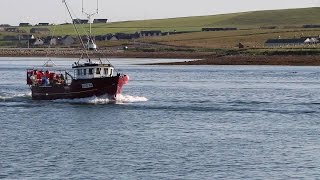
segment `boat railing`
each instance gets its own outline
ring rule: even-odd
[[[70,85],[72,81],[73,77],[65,70],[52,70],[34,69],[28,69],[27,72],[27,83],[28,85],[37,86],[41,86],[48,87],[53,86]]]
[[[71,85],[72,82],[74,78],[71,74],[66,71],[65,72],[65,82],[67,85]]]

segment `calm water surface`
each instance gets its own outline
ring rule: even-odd
[[[112,63],[121,71],[130,75],[131,81],[124,89],[116,104],[110,104],[109,100],[101,97],[72,100],[40,101],[32,101],[28,87],[25,81],[25,69],[44,63],[40,59],[24,58],[0,58],[0,179],[211,179],[320,179],[320,67],[232,66],[146,66],[134,64],[147,62],[145,60],[119,59],[111,59]],[[66,68],[75,60],[61,59],[54,62]]]

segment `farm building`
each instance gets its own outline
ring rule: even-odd
[[[82,19],[73,19],[73,23],[76,24],[87,24],[89,21],[90,20]]]
[[[19,36],[19,40],[24,40],[35,39],[34,35],[19,35],[18,38]]]
[[[19,25],[20,27],[31,26],[31,24],[29,23],[20,23]]]
[[[320,28],[320,25],[303,25],[303,28]]]
[[[139,34],[140,37],[157,36],[161,36],[162,34],[163,33],[159,30],[152,30],[150,31],[141,31]]]
[[[237,30],[237,28],[202,28],[202,31],[224,31]]]
[[[127,39],[127,40],[139,38],[139,33],[135,32],[137,33],[132,34],[122,33],[117,33],[114,35],[118,38],[117,39],[121,40],[119,39]]]
[[[188,33],[199,32],[197,31],[179,31],[173,30],[175,31],[167,32],[162,32],[162,36],[170,35],[183,34]]]
[[[115,35],[109,34],[105,34],[107,35],[102,36],[102,40],[107,41],[115,41],[119,40]]]
[[[119,39],[114,35],[113,35],[109,38],[107,39],[110,41],[118,41]]]
[[[18,32],[19,30],[19,28],[13,27],[6,27],[4,28],[6,32]]]
[[[3,40],[8,41],[15,41],[20,39],[16,36],[8,35],[9,36],[5,36],[4,35]]]
[[[299,38],[301,39],[270,39],[265,42],[265,46],[270,47],[275,47],[292,46],[298,46],[305,45],[305,43],[306,39],[303,39]]]
[[[39,23],[38,26],[49,26],[49,23]]]
[[[93,23],[107,23],[108,19],[94,19]]]
[[[54,46],[62,44],[62,37],[60,36],[48,36],[44,38],[44,43],[45,45],[49,45]]]

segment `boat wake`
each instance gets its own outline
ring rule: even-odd
[[[31,99],[31,92],[27,93],[19,93],[15,94],[5,93],[0,93],[0,101],[5,101],[3,102],[7,101],[9,102],[18,101],[22,101],[26,99]]]
[[[121,94],[117,96],[115,100],[113,99],[111,99],[107,96],[93,97],[77,99],[63,99],[53,100],[53,102],[63,103],[82,104],[95,104],[93,105],[100,104],[125,104],[139,102],[144,102],[148,101],[148,99],[144,97],[137,96],[123,95]]]
[[[145,102],[149,100],[145,97],[133,96],[127,95],[123,95],[121,94],[117,96],[116,101],[118,103],[128,103],[141,102]]]
[[[92,97],[77,99],[64,99],[52,100],[51,102],[65,103],[80,104],[126,104],[140,102],[145,102],[149,100],[146,97],[134,96],[119,94],[116,98],[115,100],[108,97],[109,96]],[[31,99],[31,92],[27,92],[29,93],[18,93],[14,94],[8,93],[0,93],[0,102],[17,102],[30,101]]]

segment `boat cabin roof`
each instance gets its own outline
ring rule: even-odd
[[[112,77],[113,75],[114,69],[111,65],[107,64],[90,64],[86,65],[78,65],[73,67],[74,75],[74,79],[91,79],[95,78]]]
[[[74,64],[73,64],[72,68],[78,68],[93,67],[112,67],[111,64],[105,64],[101,63],[103,64],[97,63],[86,63],[82,64],[76,63]]]

